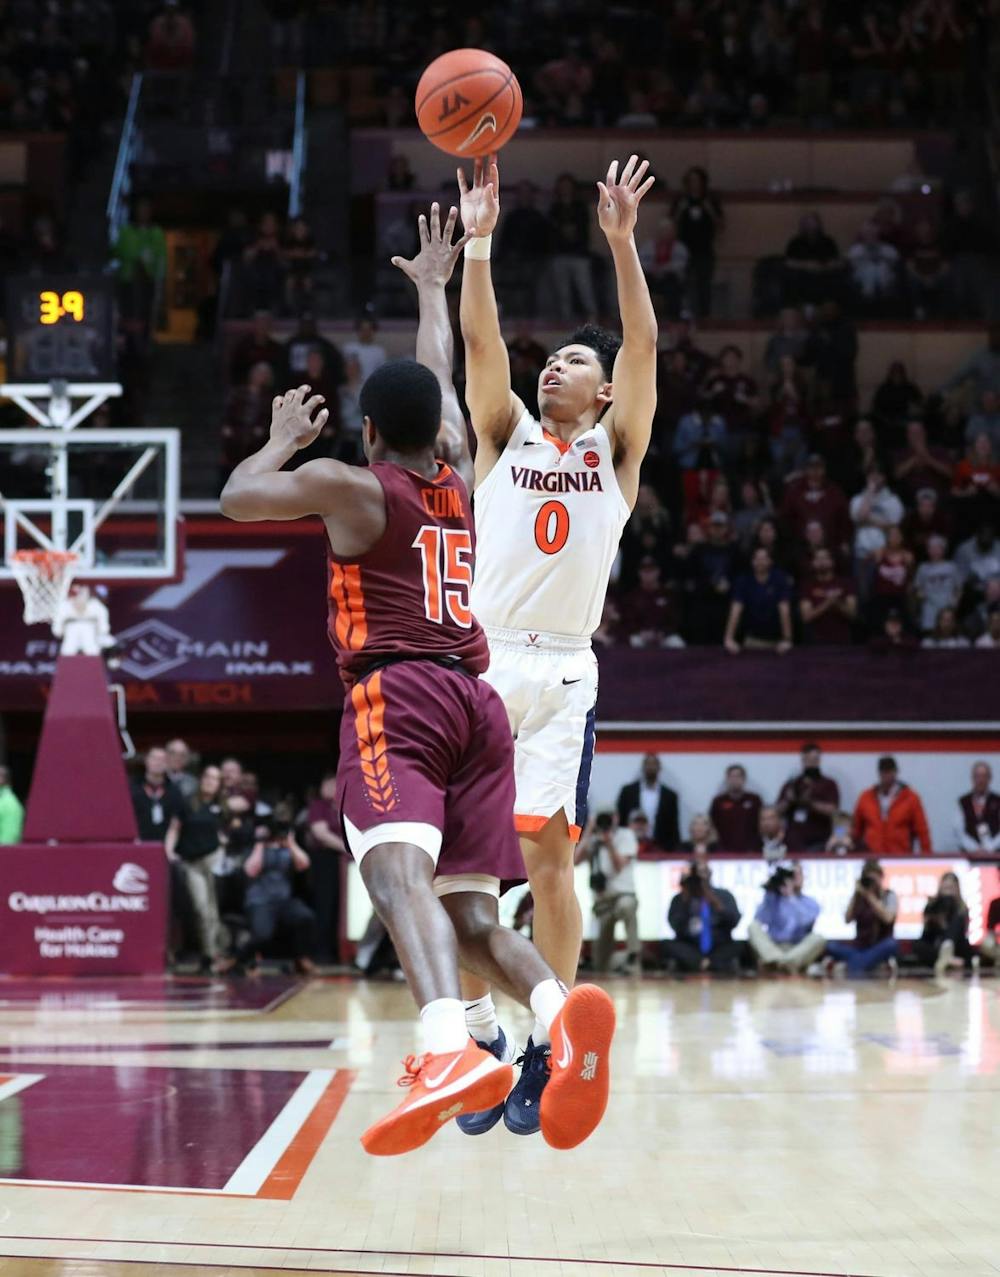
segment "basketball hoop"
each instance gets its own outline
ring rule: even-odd
[[[52,623],[69,594],[79,559],[77,553],[52,550],[20,550],[11,555],[10,567],[24,598],[24,624]]]

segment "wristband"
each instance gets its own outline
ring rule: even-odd
[[[487,235],[473,238],[465,245],[464,254],[466,259],[486,261],[490,259],[491,253],[492,233]]]

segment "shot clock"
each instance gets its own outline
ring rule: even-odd
[[[11,382],[27,383],[63,380],[73,382],[114,381],[115,375],[114,285],[106,277],[62,276],[52,277],[41,274],[10,279],[6,285],[8,342],[7,379]]]

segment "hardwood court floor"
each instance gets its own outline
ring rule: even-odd
[[[1000,1271],[1000,981],[867,983],[618,981],[612,985],[620,1016],[612,1100],[606,1120],[590,1142],[568,1155],[498,1130],[474,1140],[450,1127],[422,1150],[401,1159],[368,1159],[357,1142],[362,1128],[396,1102],[400,1058],[414,1048],[412,1007],[404,986],[343,981],[262,982],[250,991],[211,981],[73,983],[0,981],[0,1277],[191,1277],[195,1274],[431,1274],[442,1277],[715,1277],[743,1272],[765,1277],[986,1277]],[[525,1016],[508,1018],[523,1035]]]

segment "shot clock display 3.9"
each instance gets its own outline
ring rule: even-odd
[[[111,381],[115,376],[114,298],[113,281],[103,277],[60,276],[56,277],[35,276],[10,279],[7,286],[8,347],[7,380],[11,382],[85,381]]]

